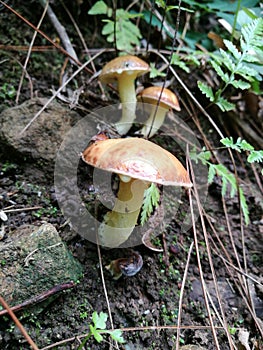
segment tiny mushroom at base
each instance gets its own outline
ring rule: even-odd
[[[138,133],[143,135],[145,137],[152,137],[158,130],[162,125],[164,121],[166,113],[171,109],[176,109],[174,110],[180,111],[181,109],[179,105],[179,102],[176,95],[170,90],[166,88],[162,88],[161,86],[153,86],[145,89],[140,92],[137,96],[137,101],[146,104],[153,105],[150,111],[150,115],[142,129]]]
[[[143,265],[143,260],[141,256],[138,252],[132,251],[131,251],[130,255],[126,258],[121,258],[114,260],[111,261],[109,265],[106,266],[106,268],[111,274],[115,280],[119,279],[122,275],[130,277],[131,276],[133,276],[139,272]]]
[[[135,87],[135,79],[140,76],[146,73],[150,70],[148,63],[135,56],[131,55],[127,55],[123,56],[117,57],[106,64],[103,68],[98,79],[102,82],[106,84],[116,82],[118,83],[118,89],[122,106],[122,116],[120,121],[116,124],[116,128],[120,135],[126,134],[129,130],[133,121],[136,117],[135,110],[136,112],[136,103],[137,103]]]
[[[192,185],[186,170],[178,159],[173,155],[161,147],[147,140],[139,138],[126,138],[122,139],[109,139],[95,142],[88,146],[82,154],[83,161],[94,167],[108,171],[117,174],[120,179],[119,187],[116,201],[113,209],[105,215],[104,220],[99,227],[98,235],[101,245],[111,248],[119,247],[122,244],[129,238],[136,224],[143,203],[144,193],[152,182],[163,185],[180,186],[190,188]]]

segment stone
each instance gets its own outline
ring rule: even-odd
[[[62,241],[57,231],[53,225],[46,223],[39,227],[31,226],[26,226],[18,229],[10,236],[0,242],[0,293],[10,306],[14,306],[39,295],[44,292],[53,288],[54,286],[72,281],[76,282],[82,276],[82,266],[72,255]]]
[[[43,112],[39,115],[25,132],[21,136],[20,134],[23,129],[32,119],[41,108],[45,105],[48,100],[47,98],[33,98],[17,106],[6,109],[0,114],[0,146],[5,152],[18,159],[26,159],[40,162],[44,162],[50,165],[55,161],[57,152],[64,138],[73,125],[82,118],[75,112],[55,101],[51,102]]]

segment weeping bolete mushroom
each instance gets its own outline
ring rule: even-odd
[[[124,139],[109,139],[95,142],[88,146],[82,154],[82,158],[85,162],[94,167],[108,171],[117,174],[120,180],[116,202],[112,210],[105,215],[103,223],[99,226],[99,237],[101,245],[108,247],[118,247],[128,239],[136,224],[143,202],[144,192],[152,182],[156,184],[189,187],[193,186],[192,185],[186,170],[177,158],[169,152],[157,145],[147,140],[139,138],[126,138]]]
[[[136,117],[135,113],[137,100],[136,98],[135,83],[135,79],[139,76],[143,75],[149,71],[149,66],[146,62],[135,56],[131,55],[127,55],[125,56],[121,56],[114,59],[107,63],[103,68],[99,77],[100,81],[106,84],[108,83],[112,83],[117,81],[118,85],[118,89],[122,106],[122,116],[120,121],[116,124],[116,128],[120,135],[126,134],[130,128],[132,123]]]
[[[152,137],[162,125],[164,121],[166,113],[171,109],[176,109],[174,110],[181,111],[177,97],[171,90],[157,86],[153,86],[147,88],[140,92],[137,96],[137,101],[143,103],[152,105],[149,118],[148,118],[143,127],[139,132],[141,134],[145,137]]]

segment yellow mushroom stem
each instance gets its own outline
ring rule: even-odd
[[[118,88],[121,104],[122,102],[122,116],[120,120],[116,124],[116,128],[120,135],[123,135],[127,133],[131,127],[133,122],[136,117],[136,103],[137,103],[135,87],[135,80],[137,76],[137,73],[131,72],[123,72],[118,79]]]
[[[147,137],[149,138],[153,136],[162,125],[164,121],[166,113],[169,111],[169,108],[161,106],[154,105],[151,110],[150,116],[149,117],[142,128],[139,132],[141,134],[146,138]]]
[[[112,211],[107,213],[104,218],[104,222],[99,226],[99,235],[100,243],[104,246],[112,248],[119,246],[127,240],[132,232],[137,222],[141,207],[143,203],[144,191],[149,187],[150,183],[144,181],[131,178],[127,176],[120,176],[120,181],[118,193],[116,201]]]

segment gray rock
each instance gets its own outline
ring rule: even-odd
[[[63,242],[54,226],[50,224],[44,224],[40,227],[28,226],[16,230],[12,235],[3,241],[0,241],[0,293],[8,303],[12,306],[16,305],[34,297],[52,288],[57,285],[78,280],[82,273],[82,266],[71,254]]]
[[[53,163],[61,143],[67,133],[75,123],[82,118],[76,113],[54,101],[50,104],[22,135],[19,134],[23,129],[39,110],[44,106],[48,99],[44,98],[33,98],[20,105],[4,110],[0,115],[0,147],[10,152],[14,157],[26,159],[26,158],[49,163]]]

